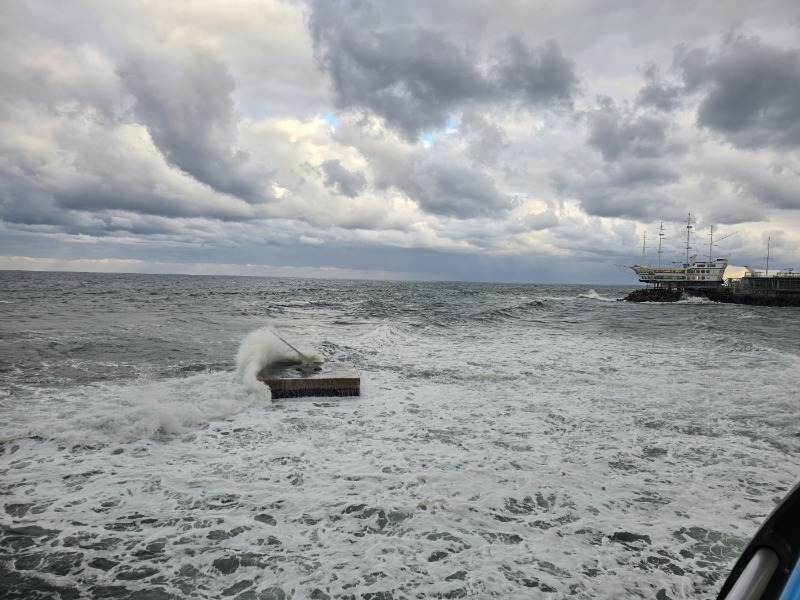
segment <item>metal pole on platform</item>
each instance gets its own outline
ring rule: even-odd
[[[312,361],[295,347],[268,327],[269,331],[276,337],[299,355],[304,366],[310,366],[315,361]]]

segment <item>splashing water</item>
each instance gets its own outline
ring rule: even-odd
[[[237,376],[248,391],[255,393],[261,393],[268,389],[262,381],[258,380],[257,375],[267,365],[279,362],[290,362],[299,359],[298,354],[271,329],[265,326],[248,334],[242,342],[236,354]],[[302,354],[315,362],[323,362],[324,360],[318,352],[302,349]]]
[[[0,426],[0,443],[31,436],[77,444],[84,443],[105,443],[157,438],[162,435],[182,433],[199,425],[236,414],[261,399],[236,386],[230,372],[218,371],[200,373],[184,377],[150,380],[146,378],[93,383],[66,389],[48,387],[34,390],[30,397],[6,405],[6,422]]]
[[[612,302],[616,301],[615,299],[602,296],[595,291],[594,289],[590,289],[588,292],[584,293],[578,295],[578,297],[583,298],[602,301],[607,302]]]

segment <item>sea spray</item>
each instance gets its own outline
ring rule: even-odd
[[[209,371],[184,377],[98,382],[66,389],[46,387],[34,391],[25,408],[7,412],[6,423],[0,424],[0,443],[27,437],[57,440],[74,444],[120,442],[157,438],[164,435],[180,434],[214,420],[227,418],[263,400],[239,386],[229,371]]]
[[[607,302],[613,302],[617,301],[613,298],[604,297],[597,293],[594,289],[590,289],[589,291],[584,293],[578,294],[578,298],[582,298],[596,300]]]
[[[298,353],[277,336],[269,327],[263,327],[248,334],[241,343],[236,355],[237,375],[244,386],[249,392],[260,393],[267,391],[265,384],[257,379],[258,373],[266,366],[273,363],[299,360]],[[301,349],[303,355],[316,362],[323,362],[324,360],[318,352]]]

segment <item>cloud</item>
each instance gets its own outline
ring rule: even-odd
[[[664,81],[657,66],[651,64],[645,71],[646,84],[641,89],[637,97],[637,103],[642,106],[654,108],[666,112],[672,111],[680,106],[682,98],[683,90],[682,86],[669,84]]]
[[[589,264],[613,263],[609,256],[636,245],[636,232],[655,219],[675,219],[689,211],[715,223],[742,223],[739,229],[761,233],[786,227],[786,239],[800,241],[800,156],[797,152],[798,42],[791,15],[800,14],[791,0],[766,0],[766,6],[737,0],[726,3],[726,15],[741,28],[719,40],[719,6],[700,0],[684,11],[667,3],[645,8],[636,4],[552,2],[539,6],[508,0],[493,4],[471,0],[411,0],[395,3],[366,0],[198,0],[188,3],[155,3],[145,0],[44,3],[0,1],[0,53],[0,227],[7,254],[156,260],[229,266],[267,255],[273,264],[357,268],[478,278],[473,265],[484,259],[493,278],[500,263],[530,270],[502,275],[521,280],[542,272],[538,264],[558,265],[553,274],[566,273],[576,254]]]
[[[687,90],[700,93],[702,98],[697,113],[697,124],[719,133],[737,147],[749,149],[768,148],[794,148],[800,145],[800,51],[793,48],[782,48],[765,43],[757,37],[746,37],[735,32],[727,35],[721,47],[715,51],[705,48],[679,48],[676,57]]]
[[[740,186],[748,199],[756,198],[764,205],[772,208],[792,210],[800,209],[800,169],[786,164],[773,165],[771,169],[748,169],[742,173],[741,171],[731,175],[740,179]]]
[[[499,193],[493,180],[488,175],[466,165],[422,161],[415,164],[413,170],[407,174],[406,178],[398,181],[398,186],[420,205],[422,209],[429,213],[460,218],[466,218],[496,215],[510,209],[510,199]]]
[[[345,7],[340,3],[318,2],[313,8],[310,25],[320,66],[330,75],[338,106],[345,108],[362,108],[381,116],[412,139],[422,130],[442,124],[461,101],[489,95],[488,84],[465,49],[428,29],[398,24],[384,25],[377,5],[370,2],[350,3]]]
[[[674,202],[669,193],[682,179],[680,160],[687,148],[670,137],[670,122],[665,118],[652,116],[629,107],[617,107],[610,98],[600,98],[598,107],[586,114],[586,141],[589,148],[599,151],[599,155],[587,154],[550,172],[550,179],[554,192],[562,199],[576,201],[581,210],[590,216],[648,221],[673,211]]]
[[[183,173],[169,167],[153,146],[143,126],[129,124],[110,124],[87,108],[74,108],[69,115],[54,115],[33,107],[15,112],[18,119],[0,122],[0,192],[3,198],[0,217],[11,222],[74,223],[77,213],[116,210],[169,217],[202,217],[226,220],[251,219],[257,215],[255,209],[245,201],[230,195],[221,195]]]
[[[578,80],[576,75],[574,62],[563,56],[555,40],[548,40],[538,48],[531,48],[516,36],[510,36],[504,44],[505,56],[498,61],[493,78],[500,85],[495,87],[501,94],[505,91],[520,98],[524,102],[536,106],[546,106],[555,102],[570,103],[576,91]]]
[[[329,159],[321,164],[325,177],[325,183],[326,187],[330,188],[343,195],[352,198],[356,197],[366,188],[367,184],[366,178],[362,172],[351,172],[342,165],[340,159]]]
[[[462,117],[458,133],[463,136],[467,142],[466,155],[478,163],[486,165],[496,165],[502,153],[511,146],[503,127],[489,120],[483,111],[468,111]]]
[[[556,193],[562,198],[575,199],[583,212],[590,216],[612,218],[623,218],[646,222],[663,217],[665,213],[674,213],[674,200],[663,190],[659,190],[658,186],[674,182],[679,176],[650,163],[634,167],[631,174],[627,168],[609,173],[597,170],[584,174],[576,170],[560,170],[551,172],[551,182]]]
[[[461,136],[446,134],[436,137],[433,148],[427,149],[419,144],[412,144],[400,134],[373,122],[368,124],[360,120],[339,125],[335,137],[341,144],[351,146],[368,161],[374,195],[378,192],[400,195],[393,200],[393,211],[405,204],[413,204],[416,208],[411,222],[421,221],[426,214],[463,220],[490,216],[499,218],[511,208],[511,197],[498,188],[495,171],[464,155]]]
[[[674,149],[667,145],[666,129],[669,123],[663,119],[658,119],[644,115],[636,115],[617,109],[609,99],[605,99],[600,109],[589,114],[590,133],[588,140],[589,145],[600,151],[606,161],[616,161],[624,157],[653,158],[661,156]]]
[[[509,36],[491,60],[465,44],[448,38],[444,32],[416,24],[409,13],[401,22],[386,22],[379,3],[364,0],[338,3],[316,1],[309,23],[319,65],[330,77],[337,104],[342,109],[360,109],[381,117],[412,141],[424,130],[444,126],[450,114],[476,104],[507,103],[511,100],[538,107],[569,103],[577,87],[574,63],[563,56],[556,42],[551,40],[533,49],[516,36]],[[492,62],[489,68],[483,67],[486,61]]]
[[[197,48],[189,51],[177,61],[153,60],[146,57],[134,57],[119,69],[118,73],[126,89],[134,98],[133,111],[140,122],[146,126],[156,146],[168,162],[215,190],[245,199],[251,202],[260,202],[268,199],[267,186],[269,170],[251,160],[249,152],[236,147],[236,118],[232,96],[235,89],[235,82],[227,66],[208,50]]]

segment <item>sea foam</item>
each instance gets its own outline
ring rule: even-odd
[[[578,297],[583,298],[602,301],[607,302],[615,302],[615,299],[602,296],[593,289],[590,289],[588,292],[579,294]]]
[[[144,439],[185,432],[190,429],[214,420],[226,418],[243,410],[261,399],[237,385],[230,371],[210,371],[179,378],[151,379],[144,378],[88,384],[65,390],[57,388],[44,388],[37,390],[24,406],[8,406],[7,421],[0,429],[0,442],[27,437],[37,437],[79,444]]]

